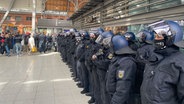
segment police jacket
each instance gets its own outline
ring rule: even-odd
[[[69,53],[73,55],[75,52],[76,46],[76,42],[75,38],[71,38],[69,42],[69,44],[70,44],[68,48],[69,48]]]
[[[79,60],[81,56],[84,51],[84,44],[81,42],[80,41],[76,48],[75,53],[75,57],[78,61]]]
[[[94,65],[92,61],[92,56],[97,52],[98,44],[94,42],[96,41],[92,39],[91,39],[89,44],[88,44],[86,48],[87,48],[85,52],[85,60],[87,64],[91,66]]]
[[[136,58],[135,57],[137,66],[136,76],[135,87],[136,93],[140,95],[140,87],[142,83],[143,79],[143,75],[145,67],[145,65],[146,61],[144,60],[148,60],[143,58],[147,58],[150,57],[146,55],[149,55],[149,51],[154,49],[153,45],[147,44],[148,43],[143,43],[140,45],[142,46],[137,49]]]
[[[90,40],[88,39],[83,39],[82,43],[83,45],[83,49],[84,49],[82,53],[80,54],[82,54],[79,60],[81,62],[85,62],[86,51],[87,53],[89,49]]]
[[[110,65],[109,68],[107,75],[107,79],[106,86],[107,92],[112,96],[111,103],[112,104],[131,104],[130,101],[131,101],[131,97],[133,94],[134,89],[134,85],[136,69],[136,64],[134,58],[130,55],[122,55],[120,56],[115,56],[112,60]]]
[[[152,59],[156,59],[149,61],[146,65],[144,73],[144,77],[143,82],[141,88],[141,96],[142,104],[184,104],[184,56],[179,50],[177,47],[172,47],[168,48],[165,48],[167,49],[157,51],[149,52],[151,60]]]
[[[93,61],[94,65],[97,66],[98,69],[105,71],[107,71],[110,63],[111,59],[107,57],[112,53],[110,53],[110,49],[108,48],[109,49],[102,47],[104,46],[97,46],[96,49],[98,49],[96,53],[95,54],[97,57],[97,59]]]

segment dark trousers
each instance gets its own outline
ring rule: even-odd
[[[89,63],[86,61],[85,60],[85,65],[88,71],[89,79],[89,88],[91,95],[92,98],[94,98],[94,81],[92,73],[92,66],[88,64],[91,64]]]
[[[85,65],[85,62],[81,62],[81,65],[82,69],[81,67],[82,71],[81,69],[82,73],[82,77],[84,85],[84,90],[88,92],[89,92],[89,74],[87,69]]]
[[[110,104],[110,96],[106,90],[106,71],[105,71],[101,69],[97,68],[97,73],[99,78],[100,84],[100,90],[101,94],[102,104]]]
[[[82,74],[82,68],[81,63],[78,59],[77,62],[77,67],[76,65],[77,71],[77,76],[79,79],[82,85],[84,85],[84,82]]]
[[[104,104],[102,102],[100,88],[100,83],[99,78],[97,74],[97,70],[95,66],[93,66],[92,69],[92,74],[94,86],[94,92],[95,104]]]
[[[64,60],[66,63],[67,59],[67,52],[66,47],[63,47],[62,54],[63,58],[63,62]]]
[[[74,75],[75,78],[77,78],[77,74],[76,63],[77,62],[73,54],[72,56],[72,68]]]
[[[46,51],[45,46],[45,42],[44,41],[40,41],[39,44],[39,52],[45,52]]]

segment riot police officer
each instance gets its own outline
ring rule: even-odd
[[[151,50],[147,53],[146,58],[147,59],[151,58],[152,60],[147,61],[144,73],[144,77],[143,82],[141,88],[141,96],[142,104],[184,104],[184,82],[183,84],[184,76],[184,55],[179,51],[179,47],[184,47],[183,40],[182,42],[183,36],[183,32],[181,28],[176,22],[168,20],[163,20],[149,25],[149,27],[153,30],[154,34],[154,44],[153,42],[155,49]]]
[[[110,98],[108,93],[107,93],[105,85],[106,81],[106,75],[110,62],[110,61],[112,58],[112,56],[109,46],[111,39],[111,38],[114,34],[110,31],[106,31],[108,32],[104,32],[100,34],[96,40],[96,43],[100,44],[97,49],[98,49],[96,53],[92,56],[93,62],[96,65],[97,73],[100,83],[100,92],[101,96],[100,94],[102,104],[109,104],[110,102]]]
[[[145,57],[144,56],[148,51],[149,50],[151,49],[149,48],[153,48],[153,44],[152,46],[154,36],[153,33],[154,32],[150,32],[146,30],[143,30],[141,31],[136,35],[139,43],[140,44],[138,50],[137,48],[136,58],[135,56],[137,66],[136,75],[135,84],[136,104],[141,104],[140,89],[142,82],[143,78],[143,74],[145,66],[145,60],[141,57]]]
[[[88,32],[86,31],[82,31],[81,34],[83,38],[82,41],[82,47],[80,52],[82,52],[80,57],[79,60],[81,64],[81,68],[82,78],[84,86],[83,92],[82,90],[81,92],[82,94],[87,93],[90,91],[89,75],[88,70],[85,63],[85,53],[89,46],[88,46],[90,42],[90,37]]]
[[[123,36],[125,37],[129,44],[129,47],[135,51],[137,51],[137,50],[139,47],[139,45],[137,41],[134,33],[132,32],[126,32]]]
[[[128,42],[125,38],[124,36],[116,35],[114,36],[113,36],[111,40],[112,44],[112,46],[111,46],[114,53],[114,57],[112,60],[108,70],[107,77],[107,81],[106,85],[108,93],[111,95],[111,99],[110,103],[113,104],[135,104],[134,99],[135,78],[136,70],[137,67],[136,64],[134,57],[135,53],[129,46]]]

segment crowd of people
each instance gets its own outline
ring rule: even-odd
[[[124,34],[115,34],[111,31],[104,31],[101,27],[96,31],[78,31],[75,29],[71,29],[70,32],[62,33],[59,34],[57,39],[58,45],[58,50],[61,54],[62,59],[71,69],[73,79],[77,82],[77,86],[84,89],[80,92],[92,98],[87,102],[90,104],[94,103],[95,104],[184,104],[184,82],[183,84],[184,76],[184,56],[182,52],[180,52],[179,48],[184,48],[183,37],[183,32],[180,26],[176,22],[167,20],[163,20],[149,25],[148,24],[148,28],[141,31],[136,35],[131,32],[127,32]]]
[[[44,33],[38,33],[34,34],[28,33],[23,34],[15,33],[6,32],[2,32],[1,34],[0,32],[0,53],[3,55],[9,56],[14,55],[20,56],[24,53],[29,54],[31,54],[34,47],[36,49],[41,53],[45,52],[44,53],[49,50],[52,50],[53,47],[55,52],[56,50],[57,52],[57,44],[56,40],[57,36],[56,34],[49,34],[45,35]]]

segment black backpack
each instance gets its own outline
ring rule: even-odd
[[[29,36],[27,34],[24,39],[24,44],[27,45],[28,45]]]

